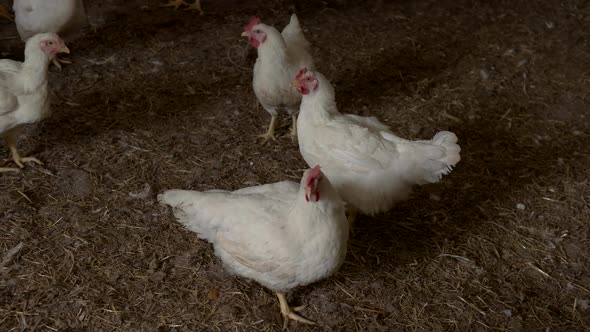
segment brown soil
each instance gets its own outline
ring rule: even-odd
[[[74,63],[51,73],[53,117],[29,129],[20,142],[21,150],[46,162],[44,166],[27,165],[22,174],[0,174],[0,331],[278,331],[282,323],[275,295],[254,282],[226,274],[208,244],[174,222],[169,210],[155,202],[155,195],[165,189],[232,189],[289,179],[298,180],[305,165],[296,147],[288,138],[288,119],[283,117],[280,142],[261,147],[254,140],[266,127],[270,117],[258,106],[250,85],[255,52],[240,36],[244,24],[255,14],[282,28],[294,9],[305,27],[320,69],[335,84],[340,111],[379,117],[406,138],[428,138],[438,129],[454,130],[461,142],[463,159],[453,173],[438,184],[417,188],[414,196],[387,214],[357,220],[344,267],[333,278],[290,292],[291,303],[308,305],[302,314],[320,324],[314,328],[291,322],[291,331],[440,331],[444,330],[581,331],[590,329],[590,152],[590,96],[590,4],[586,1],[466,1],[462,0],[376,1],[285,1],[202,1],[207,15],[159,8],[159,1],[94,1],[87,6],[95,29],[70,43]],[[22,45],[12,24],[1,22],[0,49],[3,57],[22,58]],[[23,247],[11,259],[1,262],[20,242]],[[0,157],[9,157],[3,146]]]

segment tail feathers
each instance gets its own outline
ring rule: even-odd
[[[410,182],[419,185],[438,182],[443,176],[449,174],[460,160],[460,146],[455,142],[459,141],[454,133],[446,131],[440,131],[430,140],[415,141],[416,144],[412,144],[407,152],[413,156],[409,161],[406,175]]]
[[[169,190],[157,196],[157,198],[159,203],[168,205],[172,207],[174,216],[175,216],[178,222],[182,224],[190,230],[199,234],[199,237],[209,239],[214,229],[214,221],[205,213],[206,199],[207,195],[198,191],[178,190]]]
[[[297,16],[296,14],[292,14],[290,20],[289,24],[285,27],[281,33],[286,40],[287,36],[292,37],[292,36],[296,36],[303,33]]]
[[[187,202],[191,196],[195,196],[192,191],[180,190],[168,190],[161,194],[157,195],[157,199],[159,203],[169,205],[174,208],[182,208],[183,205],[189,203]]]
[[[461,147],[457,144],[458,138],[454,133],[447,131],[440,131],[434,135],[431,141],[433,145],[441,146],[445,148],[445,152],[443,157],[433,161],[438,166],[440,166],[433,169],[433,175],[436,180],[435,182],[441,179],[443,175],[446,175],[450,173],[455,165],[461,160],[460,155]]]
[[[288,48],[291,52],[295,52],[299,57],[311,57],[307,54],[310,52],[310,45],[304,35],[298,19],[296,14],[292,14],[289,24],[284,28],[281,34]]]

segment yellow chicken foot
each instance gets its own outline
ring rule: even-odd
[[[175,11],[176,10],[182,5],[186,5],[185,1],[181,0],[171,0],[166,4],[160,6],[163,7],[174,7]]]
[[[18,152],[16,146],[16,144],[9,144],[9,147],[11,151],[12,157],[14,161],[20,169],[24,168],[24,163],[29,162],[33,162],[40,165],[44,164],[36,158],[34,157],[21,157]]]
[[[204,11],[202,9],[200,2],[200,0],[196,0],[194,4],[189,4],[183,0],[168,0],[170,1],[166,4],[162,5],[162,7],[173,7],[176,11],[180,6],[185,5],[189,8],[184,9],[187,10],[195,10],[199,11],[200,15],[204,15]]]
[[[271,139],[275,141],[276,141],[276,139],[274,135],[274,129],[275,131],[277,117],[276,116],[272,116],[268,129],[266,133],[258,136],[264,140],[261,142],[261,146],[265,144]]]
[[[60,58],[56,57],[52,59],[52,64],[53,64],[61,71],[62,68],[61,63],[70,64],[73,62],[69,59],[65,58]]]
[[[295,312],[303,310],[305,306],[294,307],[294,308],[290,307],[288,303],[284,294],[277,292],[277,296],[279,300],[281,312],[284,321],[283,326],[284,331],[287,327],[289,319],[301,322],[306,324],[315,325],[316,323],[312,321],[302,317]]]
[[[290,136],[291,136],[292,142],[296,143],[297,141],[297,114],[295,113],[291,115],[292,117],[292,124]]]
[[[197,10],[199,13],[199,15],[204,15],[204,11],[202,9],[200,2],[200,0],[196,0],[193,4],[187,6],[189,7],[185,10]]]
[[[0,173],[13,172],[17,173],[21,172],[19,168],[10,168],[0,167]]]
[[[3,5],[0,5],[0,17],[6,18],[7,19],[11,21],[15,21],[14,20],[12,16],[8,11]]]

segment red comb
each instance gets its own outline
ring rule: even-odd
[[[299,80],[303,75],[307,73],[307,68],[302,68],[302,70],[301,68],[296,76],[296,80]]]
[[[262,23],[261,19],[257,17],[255,17],[251,19],[248,24],[244,27],[244,31],[249,32],[253,29],[254,26],[259,24]]]
[[[311,186],[313,182],[321,173],[320,167],[321,166],[317,165],[309,172],[307,180],[307,186]]]

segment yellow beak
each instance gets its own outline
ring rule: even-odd
[[[241,34],[241,37],[249,37],[249,33],[245,31]]]
[[[295,81],[292,81],[290,85],[292,86],[290,87],[295,87],[297,88],[301,86],[301,85],[297,80],[293,80]]]
[[[61,53],[64,53],[69,54],[70,52],[69,48],[68,47],[64,45],[63,47],[59,49],[60,54]]]

